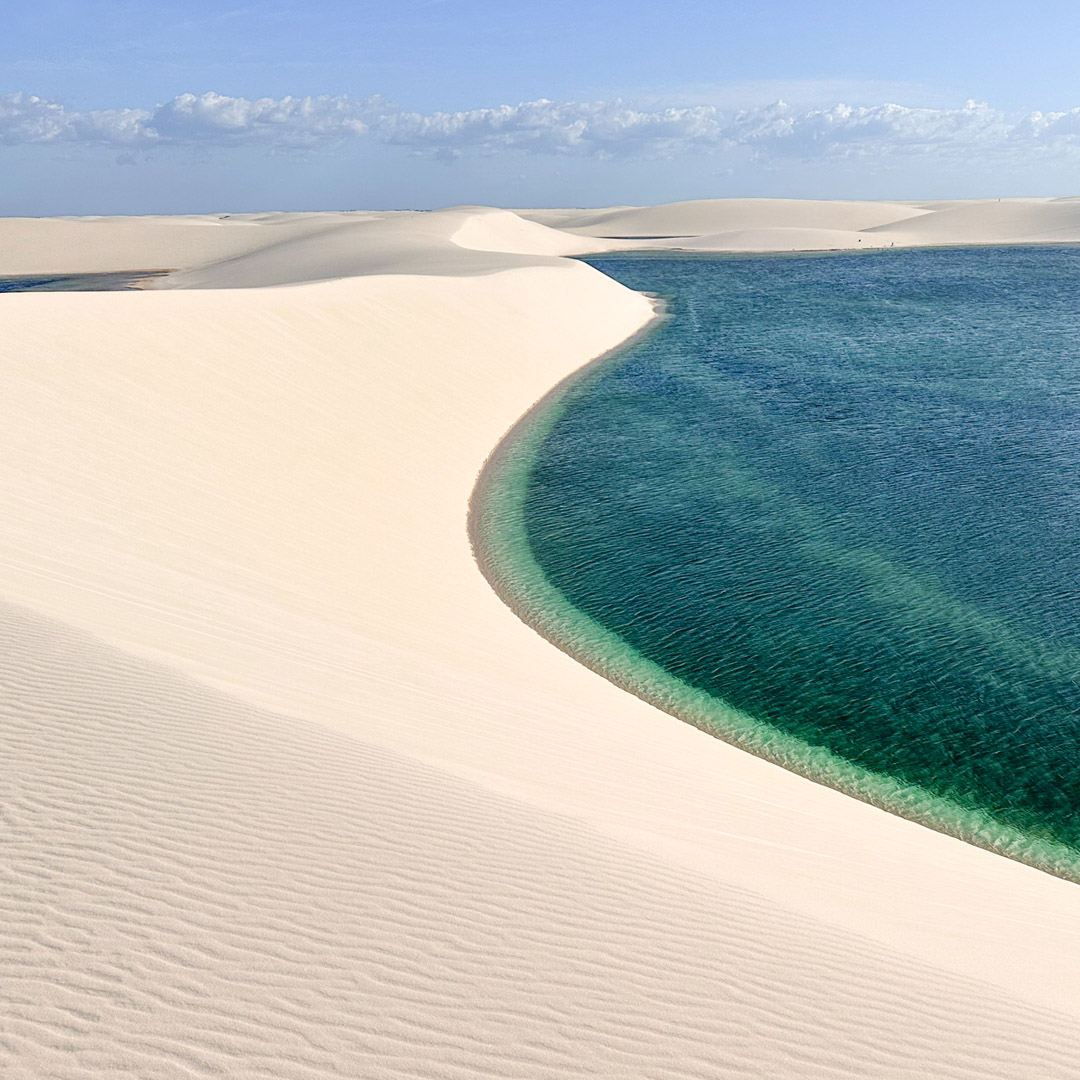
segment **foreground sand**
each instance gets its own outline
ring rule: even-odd
[[[738,752],[618,691],[541,640],[500,604],[474,565],[464,528],[469,495],[484,458],[527,407],[572,370],[634,333],[652,317],[649,302],[563,254],[646,243],[682,247],[789,247],[857,246],[885,234],[895,244],[1080,239],[1080,201],[1038,199],[934,206],[745,201],[601,212],[459,210],[425,214],[0,222],[0,273],[180,267],[167,290],[103,294],[10,294],[0,300],[5,423],[0,430],[0,557],[4,886],[0,893],[0,1073],[7,1076],[456,1077],[1019,1077],[1080,1076],[1080,930],[1076,887],[875,810]]]

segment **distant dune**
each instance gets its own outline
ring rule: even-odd
[[[624,207],[600,211],[519,211],[524,217],[580,235],[601,239],[631,237],[652,247],[723,251],[769,251],[839,249],[878,246],[1080,241],[1080,199],[1041,198],[942,202],[924,204],[760,199],[699,200],[652,207]]]
[[[500,603],[475,565],[465,529],[470,494],[486,458],[518,418],[560,380],[650,323],[652,304],[570,255],[635,247],[741,251],[1080,240],[1080,200],[1033,199],[929,204],[722,200],[603,210],[501,210],[0,221],[0,275],[172,269],[144,292],[4,294],[0,306],[5,422],[0,428],[0,775],[4,788],[0,1074],[12,1078],[164,1077],[880,1077],[1080,1077],[1077,887],[884,813],[735,750],[627,695],[547,644]]]

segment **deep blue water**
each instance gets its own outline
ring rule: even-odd
[[[668,296],[673,315],[659,331],[573,387],[532,468],[523,509],[528,542],[547,578],[573,605],[681,681],[850,762],[983,812],[1030,835],[1080,844],[1080,249],[1012,247],[787,257],[609,256],[587,260],[630,287]]]
[[[130,271],[87,274],[48,274],[13,276],[0,276],[0,293],[34,291],[117,291],[133,288],[137,282],[150,277],[158,276],[159,272]]]

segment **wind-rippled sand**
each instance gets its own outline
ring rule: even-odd
[[[562,378],[648,323],[650,303],[587,266],[557,256],[641,242],[595,238],[799,229],[864,237],[892,229],[906,243],[1002,239],[1003,203],[922,208],[892,204],[770,204],[753,201],[576,215],[459,210],[436,213],[0,223],[0,275],[184,269],[144,293],[6,295],[0,304],[5,422],[0,431],[0,551],[3,831],[0,943],[0,1071],[6,1076],[528,1077],[1079,1076],[1076,887],[883,813],[734,750],[628,696],[548,645],[502,606],[474,565],[465,528],[469,496],[484,459],[518,417]],[[1007,206],[1016,240],[1080,238],[1080,202],[1032,200]]]

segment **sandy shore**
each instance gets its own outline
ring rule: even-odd
[[[0,557],[5,815],[0,1063],[11,1077],[168,1076],[1080,1077],[1077,887],[888,815],[730,748],[632,698],[561,654],[517,620],[478,573],[465,532],[469,497],[483,462],[510,426],[560,379],[641,329],[653,315],[649,301],[564,255],[625,247],[744,250],[1080,240],[1080,200],[1014,200],[921,205],[738,200],[604,211],[520,211],[0,221],[0,274],[177,269],[149,292],[10,294],[0,299],[5,423],[0,430]]]

